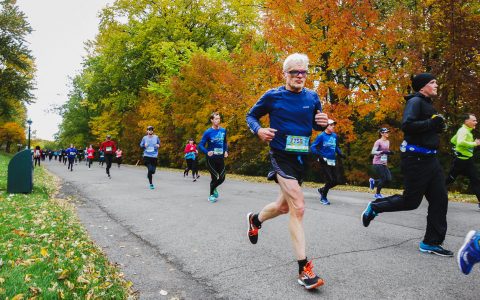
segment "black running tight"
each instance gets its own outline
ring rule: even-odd
[[[225,179],[225,166],[223,157],[208,157],[207,160],[207,167],[211,175],[210,190],[210,195],[213,195],[215,189],[223,183]]]
[[[153,157],[148,157],[144,156],[144,163],[147,168],[148,171],[147,176],[148,179],[150,184],[154,184],[152,182],[153,177],[152,175],[156,173],[157,158]]]

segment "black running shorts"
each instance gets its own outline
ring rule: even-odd
[[[268,180],[275,180],[278,184],[277,175],[287,179],[294,179],[298,181],[300,186],[303,182],[307,168],[306,155],[300,155],[271,149],[270,152],[271,166],[271,170],[267,175]]]

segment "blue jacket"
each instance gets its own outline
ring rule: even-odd
[[[315,123],[315,114],[322,109],[318,96],[314,91],[304,88],[300,93],[296,93],[289,91],[283,86],[267,91],[250,110],[247,115],[246,120],[251,131],[256,134],[261,127],[259,119],[268,114],[270,119],[270,123],[269,127],[277,130],[273,139],[270,143],[270,147],[276,150],[287,151],[287,136],[304,137],[308,142],[312,133],[312,128],[316,130],[322,130],[323,128]],[[302,152],[290,151],[299,154],[308,154],[308,152]]]
[[[215,129],[211,127],[205,131],[203,135],[201,140],[198,145],[201,151],[206,154],[210,151],[214,151],[213,157],[223,157],[224,153],[228,151],[227,138],[227,134],[226,129],[220,127],[219,129]],[[204,146],[207,144],[208,142],[208,146]]]
[[[75,148],[68,148],[67,150],[66,148],[66,153],[68,158],[71,159],[75,158],[78,152],[79,151]]]
[[[311,152],[316,155],[332,160],[336,160],[336,153],[343,156],[343,154],[338,145],[338,138],[335,133],[327,134],[326,132],[322,132],[321,134],[317,136],[315,140],[311,146]]]

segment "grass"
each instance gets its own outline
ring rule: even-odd
[[[34,168],[34,191],[30,194],[6,194],[7,176],[7,167],[10,157],[0,153],[0,299],[125,299],[134,297],[131,288],[132,283],[125,280],[119,269],[109,263],[103,252],[90,239],[74,213],[73,206],[66,201],[54,197],[58,184],[55,178],[42,168]]]

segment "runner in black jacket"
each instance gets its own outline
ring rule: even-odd
[[[431,97],[436,96],[438,86],[434,76],[428,73],[422,73],[412,78],[412,86],[416,93],[405,97],[407,101],[402,121],[402,130],[404,134],[404,140],[401,146],[401,167],[404,178],[404,190],[403,195],[395,195],[370,202],[362,215],[362,223],[366,228],[379,213],[412,210],[418,208],[424,196],[429,203],[426,232],[423,240],[419,245],[419,251],[445,256],[454,256],[451,251],[444,249],[441,245],[444,241],[447,229],[446,217],[448,204],[448,197],[443,170],[436,156],[439,145],[439,134],[443,131],[445,126],[443,117],[437,113],[432,104]]]

